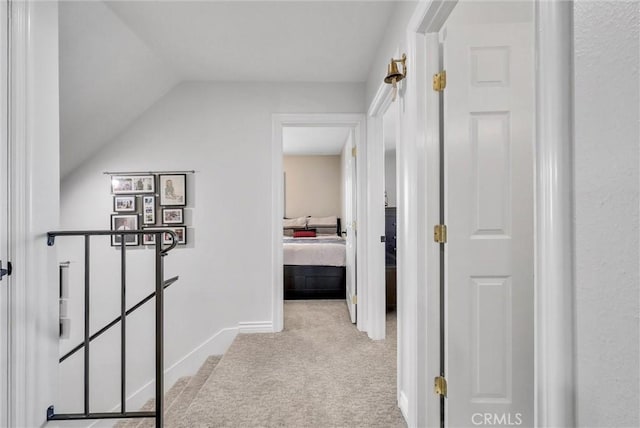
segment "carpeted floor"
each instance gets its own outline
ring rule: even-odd
[[[396,403],[396,324],[394,315],[388,316],[387,337],[386,341],[372,341],[349,322],[345,301],[285,301],[285,330],[280,334],[244,334],[237,337],[189,408],[179,426],[187,427],[406,427]]]

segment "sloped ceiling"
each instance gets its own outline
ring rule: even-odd
[[[78,166],[90,156],[104,143],[111,140],[131,122],[175,85],[179,80],[178,75],[102,2],[61,2],[59,7],[60,31],[60,93],[61,145],[61,172],[62,178]]]
[[[364,82],[393,10],[394,1],[124,1],[105,2],[93,1],[60,1],[60,63],[61,173],[63,178],[121,132],[134,120],[178,83],[185,80],[275,82]]]
[[[159,53],[185,80],[305,82],[364,82],[392,10],[392,3],[382,1],[125,1],[109,2],[109,7],[155,51]]]

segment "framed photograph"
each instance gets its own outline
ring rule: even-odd
[[[156,223],[156,219],[155,210],[156,212],[155,196],[149,195],[142,195],[142,223],[146,225],[153,225]]]
[[[186,236],[187,226],[179,226],[177,227],[161,227],[145,228],[145,230],[150,231],[160,230],[167,229],[174,231],[177,236],[178,240],[178,244],[183,245],[187,243]],[[172,238],[170,234],[164,233],[162,236],[162,244],[167,245],[172,244]]]
[[[162,223],[167,224],[180,224],[184,223],[184,208],[164,208],[162,211]]]
[[[187,243],[186,238],[186,230],[187,230],[186,226],[181,226],[179,227],[167,227],[167,229],[174,231],[178,238],[178,244],[179,244],[183,245]],[[163,244],[171,244],[172,242],[172,236],[166,233],[164,234],[163,235]]]
[[[147,193],[155,193],[155,175],[132,175],[130,176],[112,176],[111,178],[112,194],[124,194]]]
[[[154,234],[145,234],[143,235],[142,236],[142,245],[155,245],[156,241],[156,235]]]
[[[138,229],[138,216],[135,214],[131,215],[117,214],[111,214],[111,230],[117,231],[120,230],[134,230]],[[135,246],[139,245],[138,235],[128,235],[124,237],[126,246]],[[120,246],[122,243],[122,236],[113,235],[111,245],[114,246]]]
[[[159,174],[160,188],[160,206],[186,206],[186,174]]]
[[[136,196],[130,195],[132,196],[114,196],[114,205],[113,210],[116,212],[136,212]]]

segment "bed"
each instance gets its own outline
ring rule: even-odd
[[[285,222],[283,244],[284,278],[284,299],[288,300],[301,299],[344,299],[346,294],[346,250],[345,241],[340,235],[340,219],[336,217],[326,217],[322,218],[306,217],[303,222],[300,217],[294,221]],[[314,234],[316,236],[297,236]]]

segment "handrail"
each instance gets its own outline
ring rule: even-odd
[[[58,362],[62,362],[79,350],[84,348],[84,411],[80,413],[56,414],[52,405],[47,410],[47,420],[67,420],[121,418],[138,418],[155,417],[156,427],[163,427],[164,402],[163,398],[164,390],[163,374],[164,368],[164,346],[163,342],[164,330],[164,300],[163,295],[164,290],[178,279],[176,276],[164,282],[164,266],[163,259],[178,243],[177,235],[171,229],[154,229],[152,230],[88,230],[54,231],[47,233],[47,246],[53,246],[57,236],[80,236],[84,238],[84,339],[82,343],[63,356]],[[155,410],[147,412],[126,412],[126,316],[153,298],[155,295],[155,369],[156,373],[155,392]],[[121,268],[121,295],[120,316],[92,335],[90,335],[90,236],[120,236]],[[121,412],[94,413],[90,411],[89,393],[90,381],[90,342],[118,323],[120,321],[121,331],[120,386]],[[127,247],[125,237],[129,235],[144,235],[151,234],[155,235],[155,291],[127,310],[125,297],[126,285],[126,255]],[[167,247],[163,246],[161,237],[166,233],[170,234],[172,242]]]
[[[100,336],[120,321],[123,317],[119,316],[107,324],[102,328],[92,335],[90,336],[89,340],[90,342]],[[125,316],[129,315],[136,310],[153,298],[157,293],[154,291],[141,300],[136,304],[126,311]],[[59,359],[59,363],[61,363],[70,357],[78,351],[84,347],[84,341],[73,348]],[[164,289],[168,288],[171,285],[180,278],[176,276],[164,281]]]
[[[52,231],[47,233],[47,245],[52,247],[55,243],[55,238],[59,236],[108,236],[131,235],[138,235],[167,233],[171,234],[172,242],[167,248],[162,250],[161,252],[163,256],[176,247],[178,243],[178,238],[174,231],[170,229],[162,229],[147,230],[120,230],[116,231],[112,230],[81,230],[59,231]]]

